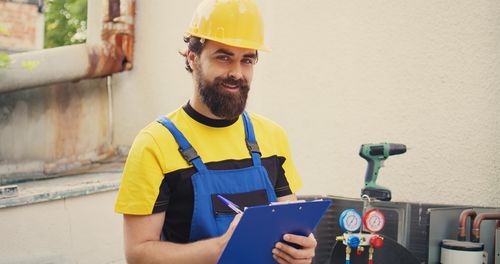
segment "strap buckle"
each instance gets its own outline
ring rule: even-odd
[[[181,150],[183,149],[179,148],[179,151],[184,159],[189,163],[192,164],[192,162],[191,161],[197,158],[199,158],[199,156],[196,151],[193,147],[191,147],[185,150]]]
[[[257,154],[262,155],[259,148],[258,144],[253,142],[246,141],[246,144],[249,151],[253,153],[259,153]]]

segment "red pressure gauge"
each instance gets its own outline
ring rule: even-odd
[[[374,209],[367,211],[363,218],[363,222],[365,229],[372,233],[380,232],[383,228],[385,223],[385,218],[382,212],[378,210]]]

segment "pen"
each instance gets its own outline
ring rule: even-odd
[[[229,200],[220,195],[217,195],[217,196],[221,201],[235,212],[238,214],[239,214],[243,213],[236,204],[235,204]]]

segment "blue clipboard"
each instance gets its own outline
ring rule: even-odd
[[[249,207],[245,210],[241,219],[218,261],[219,264],[232,264],[236,263],[243,264],[266,264],[276,263],[272,256],[272,250],[277,242],[282,240],[283,235],[287,233],[307,236],[314,230],[331,203],[331,200],[317,200],[311,201],[276,204]]]

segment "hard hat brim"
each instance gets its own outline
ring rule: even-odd
[[[234,41],[217,39],[218,38],[212,38],[208,36],[202,35],[204,34],[199,34],[187,31],[185,34],[186,37],[192,36],[221,43],[230,46],[241,48],[251,49],[261,51],[267,52],[271,52],[272,50],[268,47],[264,45],[257,45],[249,43],[243,43]]]

